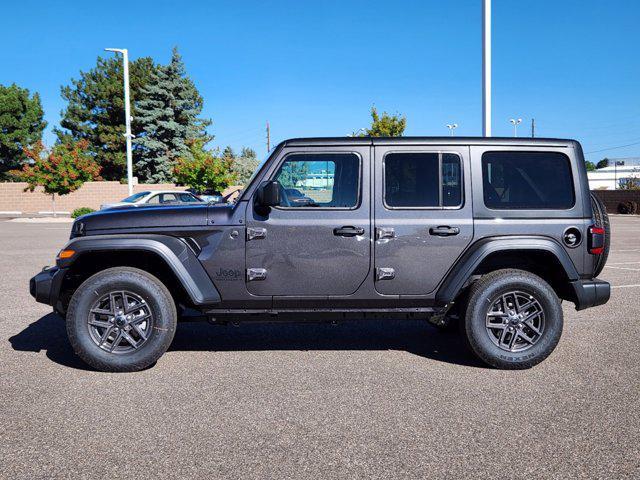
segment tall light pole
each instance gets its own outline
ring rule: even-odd
[[[456,123],[452,124],[447,124],[446,126],[450,131],[450,136],[454,136],[454,131],[458,126],[458,124]]]
[[[510,122],[514,127],[514,137],[517,137],[517,129],[518,125],[522,122],[522,118],[514,119],[513,118],[509,120]]]
[[[133,192],[132,154],[132,140],[133,136],[131,132],[130,94],[129,87],[129,68],[128,49],[106,48],[104,49],[107,51],[123,54],[123,62],[124,92],[125,114],[125,128],[126,146],[127,168],[128,190],[130,196]]]
[[[491,0],[483,0],[483,4],[482,19],[483,23],[482,28],[482,50],[483,54],[482,67],[482,86],[483,92],[482,96],[483,114],[483,137],[489,137],[492,135],[491,130]]]

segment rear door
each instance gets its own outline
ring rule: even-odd
[[[281,204],[264,216],[255,210],[252,200],[247,211],[246,265],[247,269],[247,288],[250,294],[285,297],[314,297],[320,300],[330,295],[340,296],[353,294],[368,276],[371,260],[371,223],[369,193],[370,177],[370,146],[337,146],[333,147],[313,147],[284,149],[262,180],[278,180],[281,186]]]
[[[374,150],[375,189],[374,214],[375,229],[374,260],[376,271],[376,289],[380,294],[399,295],[426,295],[431,294],[473,238],[473,229],[469,153],[469,148],[464,146],[396,146],[376,146]]]

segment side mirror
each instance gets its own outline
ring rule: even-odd
[[[276,206],[280,205],[280,186],[279,182],[274,180],[270,180],[262,183],[257,190],[255,199],[256,205],[265,208]]]

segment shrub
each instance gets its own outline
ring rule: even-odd
[[[637,202],[633,201],[628,201],[626,202],[621,202],[618,207],[618,209],[619,213],[624,214],[636,214],[638,211],[638,206]]]
[[[91,208],[87,207],[81,207],[76,209],[72,212],[71,217],[75,219],[83,215],[85,215],[94,212],[95,210]]]

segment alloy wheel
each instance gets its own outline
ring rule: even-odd
[[[96,345],[107,352],[117,354],[125,354],[139,349],[149,340],[154,321],[152,312],[146,301],[140,295],[127,291],[111,291],[104,295],[93,304],[90,310],[87,321],[90,335]]]
[[[515,290],[503,294],[492,303],[486,314],[486,330],[492,342],[501,349],[510,352],[521,352],[529,349],[535,345],[543,335],[545,326],[545,316],[544,311],[540,303],[531,293]]]

